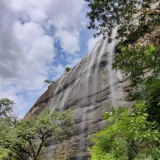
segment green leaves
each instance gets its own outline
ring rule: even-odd
[[[135,85],[144,81],[147,70],[149,72],[151,72],[156,75],[158,75],[159,74],[160,64],[159,65],[160,60],[159,53],[160,55],[159,48],[157,48],[151,44],[152,45],[142,46],[141,46],[137,44],[133,46],[126,46],[121,48],[121,51],[122,53],[118,55],[116,55],[115,61],[113,65],[113,67],[117,70],[119,69],[124,72],[128,74],[132,84]]]
[[[14,102],[6,98],[4,98],[0,100],[0,118],[9,116],[9,114],[12,114],[13,110],[12,112],[12,108],[14,104]]]
[[[66,67],[65,69],[65,73],[69,72],[71,69],[70,67]]]
[[[154,122],[151,122],[147,121],[148,115],[143,109],[145,105],[143,102],[139,102],[134,105],[133,111],[127,108],[120,108],[117,110],[112,109],[112,111],[108,113],[107,111],[104,116],[110,123],[108,127],[104,129],[92,136],[92,141],[94,145],[90,150],[91,156],[91,160],[104,160],[108,159],[115,160],[129,160],[127,159],[134,160],[142,160],[145,158],[144,157],[152,159],[157,158],[160,156],[159,145],[160,140],[159,137],[159,130]]]
[[[2,152],[4,156],[8,156],[9,152],[10,154],[12,159],[18,160],[21,159],[26,159],[30,157],[34,160],[39,160],[44,150],[46,145],[50,145],[50,143],[54,142],[58,142],[66,138],[70,133],[71,135],[71,130],[70,130],[73,125],[73,121],[71,117],[72,111],[68,110],[61,112],[51,112],[47,109],[46,108],[39,116],[35,117],[31,117],[30,119],[26,119],[22,120],[11,126],[6,125],[6,123],[1,123],[4,125],[0,125],[0,134],[1,132],[0,139],[0,145],[2,146],[2,150],[0,147],[0,152]]]
[[[151,10],[151,5],[152,1],[144,0],[129,0],[131,1],[125,0],[86,0],[84,1],[88,2],[88,6],[91,10],[87,13],[87,17],[89,17],[90,21],[90,23],[88,27],[90,29],[96,29],[98,30],[96,36],[103,34],[104,28],[108,28],[110,33],[117,25],[121,25],[119,27],[119,33],[120,37],[127,37],[130,41],[136,40],[145,33],[150,31],[155,26],[159,25],[160,13],[159,7],[157,6],[158,7],[154,9],[152,8]],[[138,12],[140,16],[137,16],[135,19],[134,17]],[[157,0],[153,2],[158,2],[158,0]],[[138,21],[139,25],[137,23]]]
[[[149,45],[148,45],[144,53],[145,53],[146,56],[150,56],[152,53],[153,55],[156,50],[155,46],[151,44]]]
[[[156,120],[159,124],[160,122],[160,109],[158,105],[160,101],[160,54],[160,48],[159,46],[155,46],[152,44],[144,45],[140,45],[136,44],[134,45],[122,46],[121,49],[121,54],[116,55],[114,65],[113,63],[113,68],[117,70],[120,70],[128,75],[128,79],[129,79],[131,83],[130,88],[131,86],[131,90],[128,95],[127,99],[130,100],[141,100],[145,101],[146,105],[146,109],[149,115],[149,119],[153,121]]]

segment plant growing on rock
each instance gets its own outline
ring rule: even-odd
[[[44,82],[48,84],[51,84],[55,82],[56,81],[45,80]]]
[[[72,69],[70,67],[66,67],[65,70],[66,73],[70,71]]]

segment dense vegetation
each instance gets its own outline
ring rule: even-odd
[[[160,21],[160,10],[158,4],[156,7],[152,8],[151,7],[153,3],[159,2],[159,0],[86,0],[84,1],[88,2],[88,7],[91,9],[87,14],[90,20],[90,23],[88,27],[90,29],[97,29],[98,31],[96,35],[98,35],[104,33],[107,29],[111,34],[112,29],[119,25],[119,33],[121,37],[130,37],[130,39],[135,39],[138,37],[143,35],[143,32],[148,32],[152,30],[154,28],[159,25]],[[139,25],[137,25],[137,20],[139,20]],[[137,14],[136,16],[139,18],[135,18],[135,14]]]
[[[3,99],[1,100],[0,101],[0,159],[3,160],[18,160],[27,159],[27,157],[31,157],[34,160],[38,160],[43,159],[43,154],[42,154],[44,151],[46,146],[51,144],[53,142],[57,142],[62,140],[66,138],[71,132],[70,128],[73,124],[73,122],[71,118],[71,111],[55,112],[51,112],[48,110],[44,110],[39,116],[35,117],[30,117],[29,119],[19,120],[14,116],[12,110],[13,102],[8,99]]]
[[[114,110],[114,109],[110,112],[109,113],[105,113],[104,118],[108,120],[111,124],[109,126],[92,137],[92,141],[93,141],[95,145],[93,146],[91,150],[92,160],[143,160],[147,159],[154,160],[158,159],[160,155],[160,151],[159,132],[158,125],[154,122],[152,122],[148,121],[148,115],[145,110],[146,110],[144,103],[140,102],[138,102],[134,105],[133,110],[132,110],[124,108],[119,108],[118,110]]]
[[[126,41],[120,44],[118,49],[119,53],[115,57],[115,61],[113,65],[113,69],[119,70],[124,73],[130,83],[128,95],[126,99],[134,102],[133,108],[128,109],[121,107],[117,110],[113,109],[110,113],[105,113],[104,118],[109,121],[109,126],[92,136],[93,147],[89,149],[91,154],[91,160],[143,160],[147,159],[154,160],[160,159],[160,85],[160,32],[159,28],[160,24],[160,15],[159,0],[133,0],[129,1],[125,0],[86,0],[91,10],[87,15],[90,19],[89,29],[98,29],[98,34],[103,34],[101,33],[107,29],[110,33],[115,26],[119,25],[119,36],[121,40],[126,39]],[[156,4],[153,8],[153,3]]]
[[[156,121],[160,124],[160,110],[159,106],[160,100],[160,53],[160,48],[159,46],[155,46],[152,44],[148,44],[150,45],[141,45],[143,46],[138,45],[122,47],[122,54],[118,54],[115,59],[114,67],[121,70],[122,71],[127,74],[131,84],[131,90],[129,93],[127,98],[130,100],[143,100],[145,103],[149,116],[149,120]]]

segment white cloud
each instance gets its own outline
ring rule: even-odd
[[[23,113],[20,113],[21,117],[24,115],[24,110],[28,107],[28,110],[35,97],[38,97],[37,93],[41,94],[45,87],[44,80],[51,76],[54,73],[50,71],[51,67],[55,73],[52,77],[57,77],[63,74],[65,68],[62,64],[58,64],[58,66],[53,65],[53,59],[55,55],[55,42],[60,41],[60,46],[67,55],[71,55],[72,56],[66,60],[70,61],[69,65],[74,65],[79,59],[76,52],[80,51],[80,33],[83,29],[86,24],[84,9],[84,0],[14,0],[1,0],[0,3],[0,84],[4,84],[0,86],[0,98],[5,97],[10,98],[15,101],[17,110],[22,110]],[[31,92],[33,96],[32,98],[27,95]]]
[[[49,4],[51,0],[22,0],[24,1],[20,0],[9,0],[10,4],[10,9],[15,13],[17,17],[22,19],[23,20],[27,21],[40,22],[38,23],[45,21],[47,18],[46,11]]]
[[[74,34],[77,29],[80,31],[86,24],[86,21],[84,11],[84,0],[44,0],[22,0],[12,0],[11,3],[11,8],[17,16],[18,17],[26,21],[30,21],[43,24],[46,28],[46,29],[50,29],[50,26],[54,26],[57,37],[60,41],[62,49],[65,51],[73,53],[80,50],[79,45],[79,33]],[[72,41],[73,45],[71,46]],[[20,17],[18,16],[21,15]]]
[[[24,95],[17,93],[17,87],[10,86],[6,88],[3,88],[3,90],[0,90],[0,99],[8,97],[6,98],[8,98],[14,102],[15,102],[13,109],[15,114],[16,115],[20,118],[23,118],[25,115],[27,111],[28,111],[35,101],[34,96],[32,95],[36,95],[37,97],[42,94],[46,90],[45,87],[43,87],[37,90],[28,92],[27,95],[24,96]],[[2,89],[1,87],[0,89]]]
[[[84,9],[83,10],[84,4],[84,0],[52,0],[51,2],[50,0],[49,6],[47,12],[50,16],[53,21],[52,22],[57,29],[64,29],[68,28],[69,29],[78,28],[82,26],[84,26],[85,22],[86,22],[85,18]]]
[[[10,78],[9,81],[10,83],[17,84],[17,82],[20,87],[24,89],[36,89],[43,85],[43,79],[45,79],[48,75],[46,68],[47,64],[49,64],[52,62],[54,55],[53,38],[46,35],[40,25],[37,24],[33,22],[29,22],[24,24],[22,24],[19,22],[15,22],[12,28],[11,28],[14,35],[10,33],[10,36],[6,31],[6,35],[4,31],[1,35],[1,38],[3,35],[3,37],[0,42],[0,58],[1,56],[0,65],[0,72],[1,74],[0,79],[6,79]],[[37,77],[35,80],[35,76]]]
[[[63,50],[71,54],[75,54],[73,53],[80,51],[79,42],[79,34],[77,33],[71,32],[64,30],[59,30],[58,32],[57,30],[56,36],[59,40],[62,48]]]

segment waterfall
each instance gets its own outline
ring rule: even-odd
[[[114,59],[114,55],[115,47],[117,43],[116,37],[117,35],[117,28],[114,29],[110,38],[113,40],[111,43],[108,43],[108,37],[105,37],[98,42],[95,47],[89,55],[89,56],[86,62],[87,66],[86,65],[85,82],[84,95],[87,96],[88,96],[92,93],[93,95],[104,89],[104,84],[100,82],[101,77],[100,79],[101,73],[100,75],[101,66],[101,62],[104,62],[105,60],[107,68],[105,69],[107,72],[105,79],[108,79],[108,84],[110,87],[110,93],[111,105],[114,107],[116,107],[116,100],[115,89],[116,75],[115,71],[112,70],[112,64]],[[82,133],[90,126],[88,125],[92,125],[88,122],[87,123],[87,118],[88,118],[86,113],[87,111],[87,107],[82,109],[84,113],[83,116],[82,115],[84,121],[81,123],[80,128]],[[85,135],[82,135],[80,140],[79,141],[78,150],[80,153],[83,152],[83,147],[84,149],[86,144],[85,139]],[[90,107],[94,108],[96,104],[96,97],[94,97],[93,99],[92,97],[91,103],[92,103]],[[81,157],[77,157],[76,160],[83,160],[86,158]],[[93,85],[91,89],[90,85],[91,81],[89,80],[93,80]],[[89,100],[88,98],[87,98],[85,100],[86,105]],[[95,117],[97,116],[95,113]],[[99,118],[98,116],[97,119]]]
[[[94,65],[97,58],[96,53],[98,53],[99,51],[99,47],[100,49],[100,53],[101,51],[102,53],[102,49],[104,45],[102,46],[101,47],[101,43],[104,44],[103,40],[102,40],[100,41],[99,41],[93,49],[91,53],[90,52],[89,56],[87,60],[86,58],[85,69],[86,67],[85,80],[84,97],[86,97],[85,99],[85,103],[89,102],[88,101],[88,97],[87,97],[90,93],[89,94],[90,90],[89,92],[90,84],[90,77],[91,79],[93,75],[92,74],[92,70]],[[82,117],[82,118],[84,121],[80,124],[81,132],[84,132],[86,128],[87,128],[89,124],[88,125],[85,121],[85,119],[87,119],[87,113],[86,115],[87,109],[88,108],[84,108],[83,110],[84,114]],[[80,138],[78,146],[77,148],[79,153],[82,153],[84,148],[86,147],[85,137],[84,133],[81,137],[81,140]],[[84,158],[82,157],[79,157],[75,158],[75,160],[84,160]]]
[[[112,70],[112,64],[114,59],[115,49],[115,48],[117,44],[117,38],[116,40],[118,26],[112,31],[111,40],[112,38],[112,42],[108,44],[108,50],[107,48],[108,54],[108,66],[109,82],[110,86],[111,98],[111,105],[114,107],[116,107],[116,100],[115,89],[114,85],[116,81],[116,79],[115,75],[116,75],[115,71]]]
[[[75,144],[78,142],[76,146],[75,155],[76,155],[75,160],[84,160],[86,159],[83,154],[85,151],[88,145],[86,141],[88,135],[94,132],[93,125],[95,124],[98,130],[103,128],[107,124],[102,119],[104,112],[112,106],[114,107],[118,106],[118,102],[117,95],[120,95],[116,87],[117,77],[116,71],[112,70],[112,65],[114,58],[114,53],[117,42],[116,38],[117,34],[117,26],[113,31],[111,37],[104,37],[96,44],[91,53],[80,61],[76,66],[71,69],[68,73],[64,74],[62,78],[60,78],[54,89],[50,94],[52,97],[48,104],[49,107],[52,111],[57,110],[61,111],[67,108],[73,109],[73,119],[77,120],[75,124],[76,128],[75,135],[74,140],[75,138]],[[113,40],[111,43],[108,42],[109,38]]]

